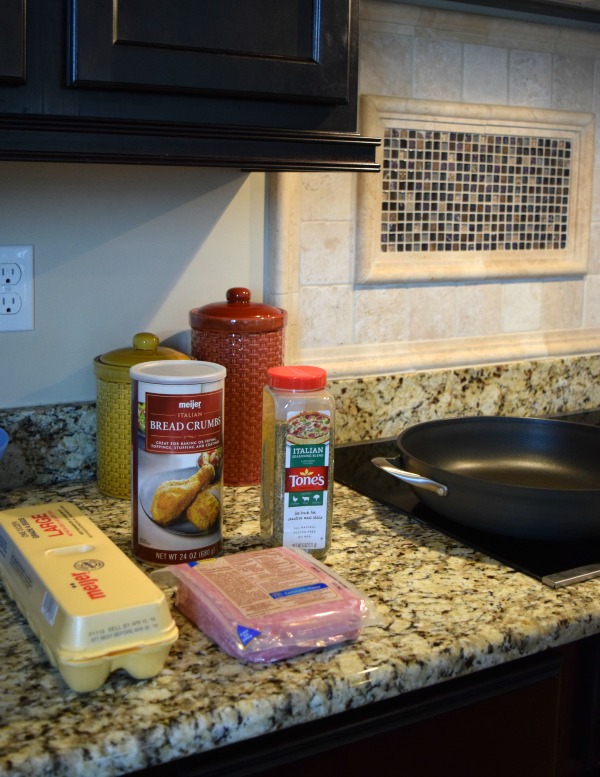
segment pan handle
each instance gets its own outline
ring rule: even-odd
[[[561,587],[572,584],[583,582],[600,576],[600,564],[596,563],[544,576],[541,582],[553,588]]]
[[[415,487],[434,492],[439,496],[446,496],[448,492],[448,488],[444,485],[423,476],[400,469],[394,464],[394,460],[387,459],[383,457],[378,457],[371,460],[372,464],[391,475]]]

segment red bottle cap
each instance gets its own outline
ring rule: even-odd
[[[327,379],[327,374],[325,370],[319,367],[301,365],[297,366],[287,366],[273,367],[268,370],[268,385],[273,388],[278,388],[292,390],[318,390],[325,387]]]

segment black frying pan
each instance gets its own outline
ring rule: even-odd
[[[517,537],[549,540],[576,539],[600,535],[600,428],[572,422],[526,418],[481,416],[426,422],[409,427],[400,434],[397,441],[400,452],[398,459],[373,459],[374,464],[409,484],[427,506],[453,521],[479,529]]]

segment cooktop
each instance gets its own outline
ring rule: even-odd
[[[509,567],[524,573],[553,588],[581,582],[600,575],[600,541],[544,541],[515,538],[474,529],[456,523],[435,512],[423,504],[408,485],[377,468],[370,461],[375,457],[394,458],[398,456],[396,437],[338,445],[335,450],[334,479],[339,482],[404,515],[488,555]],[[600,425],[600,410],[587,413],[559,416],[564,420]]]

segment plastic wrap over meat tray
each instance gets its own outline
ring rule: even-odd
[[[205,561],[171,566],[152,573],[153,580],[162,586],[176,585],[175,606],[227,653],[239,659],[255,662],[270,662],[291,657],[301,653],[355,639],[363,627],[380,624],[380,618],[372,602],[354,586],[304,551],[282,547],[226,555]]]

